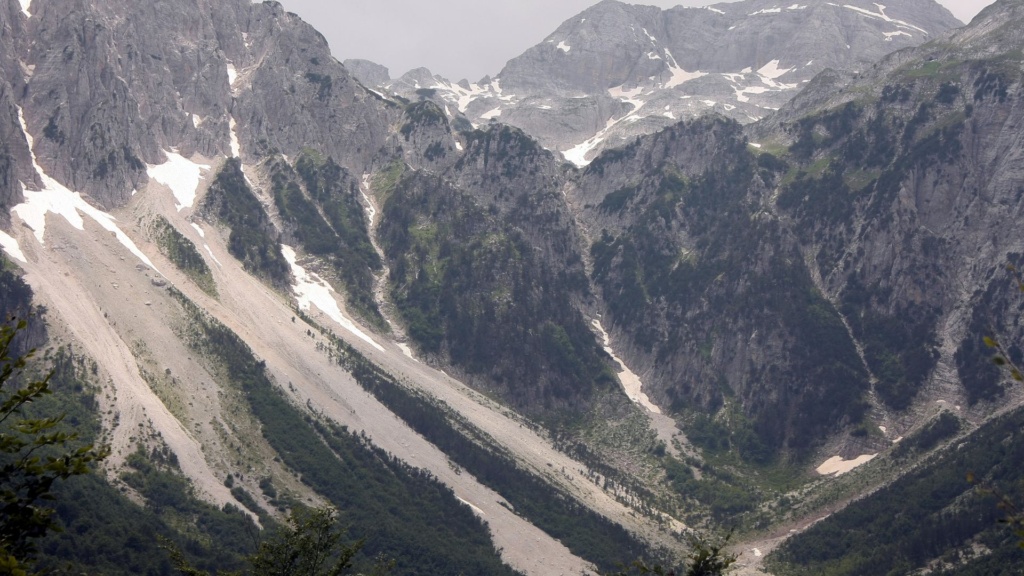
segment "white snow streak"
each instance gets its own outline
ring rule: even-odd
[[[610,344],[610,337],[599,320],[595,319],[592,323],[602,336],[604,349],[622,368],[619,377],[625,393],[633,402],[642,406],[651,412],[657,414],[661,414],[660,408],[651,402],[649,398],[642,390],[643,384],[637,375],[630,370],[622,360],[617,357]]]
[[[147,175],[170,189],[175,197],[177,210],[180,211],[186,207],[193,207],[196,196],[196,192],[203,177],[202,173],[210,170],[210,166],[196,163],[179,155],[174,150],[164,152],[168,160],[163,164],[155,166],[147,165]]]
[[[481,115],[480,118],[485,120],[489,120],[494,119],[501,116],[502,110],[499,106]]]
[[[25,201],[13,208],[12,212],[31,228],[40,244],[44,244],[47,213],[53,213],[63,217],[74,227],[79,230],[84,230],[84,222],[81,214],[88,216],[106,230],[112,233],[122,245],[149,267],[158,271],[151,261],[115,223],[114,217],[97,209],[85,201],[80,193],[71,191],[48,175],[38,164],[34,151],[34,139],[28,131],[22,108],[18,107],[19,120],[29,148],[33,166],[43,183],[43,191],[27,191],[22,183]]]
[[[226,68],[229,81],[229,86],[233,87],[236,81],[238,76],[237,71],[232,62],[228,62]]]
[[[241,158],[241,153],[239,139],[237,133],[237,124],[233,117],[229,119],[230,139],[230,144],[233,158]]]
[[[16,239],[10,236],[1,230],[0,231],[0,247],[10,256],[24,263],[28,262]]]
[[[21,7],[23,12],[27,17],[31,17],[32,15],[30,11],[31,1],[33,0],[20,0]]]
[[[294,249],[286,245],[282,245],[282,252],[289,263],[296,280],[293,290],[297,302],[301,310],[307,311],[314,305],[343,328],[380,351],[384,352],[384,348],[355,326],[353,322],[343,315],[334,296],[335,292],[328,283],[315,274],[308,272],[297,263]]]
[[[204,248],[210,256],[212,260],[216,263],[218,267],[223,268],[222,264],[216,257],[213,253],[209,245],[204,242],[203,245]],[[196,231],[200,237],[200,238],[205,240],[205,233],[199,224],[193,222],[191,225]]]
[[[885,41],[889,42],[893,42],[893,37],[903,35],[912,38],[912,35],[904,31],[900,30],[901,31],[889,32],[882,33],[885,37]]]
[[[367,193],[371,189],[370,174],[364,174],[361,183],[360,192],[366,205],[367,216],[372,227],[377,211],[375,206]]]
[[[719,9],[710,6],[706,6],[705,8],[710,11],[720,14],[725,15],[725,12]]]
[[[481,517],[485,516],[484,512],[478,507],[474,505],[466,500],[462,498],[457,496],[458,500],[472,509],[474,513]]]
[[[556,47],[557,49],[561,50],[566,53],[569,53],[571,49],[571,46],[567,44],[566,43],[565,41],[561,41]]]
[[[906,28],[915,30],[928,35],[928,31],[901,20],[897,20],[890,17],[885,14],[886,5],[875,3],[874,4],[879,10],[878,14],[852,5],[843,5],[844,8],[852,10],[870,18],[882,20],[894,24],[898,27]]]
[[[775,7],[775,8],[759,10],[753,13],[749,14],[749,16],[754,16],[762,14],[776,14],[782,12],[782,8]]]
[[[213,253],[209,245],[204,243],[203,245],[205,249],[210,256],[217,265],[219,268],[223,268],[223,266]]]

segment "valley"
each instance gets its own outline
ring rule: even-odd
[[[388,556],[397,574],[609,574],[637,558],[681,568],[693,534],[714,539],[730,532],[735,574],[979,573],[1023,562],[989,492],[1018,497],[1022,390],[991,362],[983,336],[1005,342],[1008,362],[1020,364],[1021,298],[1012,267],[1022,265],[1020,127],[1024,8],[1018,0],[999,0],[965,28],[931,0],[864,6],[812,2],[787,8],[759,0],[665,11],[606,0],[571,20],[492,79],[455,84],[421,69],[394,80],[370,62],[339,62],[316,30],[274,2],[171,0],[158,4],[0,1],[0,195],[5,299],[27,291],[41,311],[43,359],[70,357],[86,384],[54,396],[111,447],[93,488],[185,548],[185,557],[212,570],[235,569],[247,553],[228,532],[270,530],[302,506],[337,508],[353,537],[367,539],[357,569]],[[84,554],[92,536],[82,527],[43,554],[43,562],[101,562]],[[131,562],[154,562],[153,573],[174,573],[168,560],[138,553]],[[811,30],[842,29],[842,43]],[[81,517],[72,507],[59,510],[65,523]],[[155,16],[175,25],[149,27]]]

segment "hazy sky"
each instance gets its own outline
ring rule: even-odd
[[[364,58],[387,66],[394,78],[413,68],[423,66],[452,80],[467,79],[475,81],[486,75],[498,73],[506,62],[542,40],[563,22],[594,3],[598,0],[280,0],[287,10],[297,13],[326,36],[336,57],[340,59]],[[965,23],[993,0],[938,0]],[[716,2],[698,0],[644,0],[636,3],[669,7],[677,5],[698,6]]]

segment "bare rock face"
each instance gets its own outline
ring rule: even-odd
[[[164,151],[173,149],[186,157],[196,152],[207,157],[235,154],[236,143],[243,155],[258,150],[295,154],[309,142],[322,143],[325,152],[348,163],[347,168],[361,171],[385,141],[389,117],[378,97],[364,90],[332,56],[322,36],[278,5],[201,0],[149,3],[60,0],[40,4],[31,17],[15,14],[31,44],[13,50],[25,71],[24,88],[14,101],[22,108],[40,166],[51,176],[71,189],[87,193],[107,208],[123,204],[146,180],[146,166],[165,162]]]
[[[361,59],[346,59],[343,63],[353,76],[366,86],[371,87],[382,86],[390,82],[391,78],[388,68],[370,61]]]
[[[667,11],[606,0],[565,22],[545,40],[509,62],[498,75],[475,84],[454,84],[420,69],[388,84],[389,89],[408,97],[415,90],[429,89],[475,124],[495,119],[521,128],[578,165],[585,165],[602,149],[624,145],[640,135],[652,133],[684,119],[715,112],[748,124],[766,117],[798,93],[815,75],[826,69],[860,72],[887,53],[928,41],[961,24],[947,10],[931,0],[913,0],[886,7],[864,0],[840,4],[817,0],[784,5],[764,0],[725,3],[703,8],[676,7]]]

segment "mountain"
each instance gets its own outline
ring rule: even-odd
[[[930,0],[903,1],[891,6],[868,2],[838,4],[819,0],[785,6],[769,0],[751,0],[694,8],[678,7],[667,10],[605,0],[564,23],[541,43],[508,62],[500,74],[474,83],[453,83],[420,68],[384,85],[384,89],[414,100],[427,95],[448,106],[449,114],[461,115],[478,125],[494,119],[521,128],[577,165],[586,165],[600,150],[621,146],[639,135],[653,133],[676,122],[714,112],[747,123],[763,118],[795,96],[809,80],[825,69],[859,72],[890,52],[920,44],[961,25],[945,8]],[[381,75],[361,76],[358,69],[354,72],[367,86],[380,86]]]
[[[932,3],[889,6],[736,4],[664,11],[603,1],[483,84],[450,85],[421,68],[376,92],[352,75],[382,79],[388,72],[366,62],[338,63],[317,31],[272,2],[169,0],[157,4],[63,0],[27,5],[7,0],[0,11],[0,162],[6,259],[0,280],[5,312],[36,310],[46,322],[25,338],[58,367],[60,410],[114,450],[100,479],[70,487],[59,514],[72,529],[47,544],[49,562],[71,559],[97,571],[144,572],[161,558],[137,534],[164,534],[209,568],[234,569],[250,533],[301,504],[336,506],[366,544],[360,568],[382,553],[396,559],[396,573],[571,573],[607,571],[638,556],[672,562],[688,530],[738,526],[742,557],[761,567],[762,551],[858,497],[913,485],[915,470],[940,471],[947,487],[957,445],[978,446],[977,474],[1012,483],[989,444],[1019,417],[1019,395],[989,362],[981,337],[991,331],[1019,362],[1019,293],[1007,263],[1019,266],[1021,35],[1021,2],[1002,0],[961,30]],[[510,125],[532,91],[545,92],[563,130],[585,136],[614,118],[646,128],[573,166],[543,132]],[[658,125],[626,121],[707,86],[763,118],[747,124],[716,113]],[[787,574],[833,560],[797,538],[768,564]],[[573,101],[602,110],[590,125],[568,109]],[[961,546],[961,540],[935,544],[913,567]],[[949,489],[930,502],[946,512],[963,492]],[[108,544],[131,558],[110,569]],[[673,85],[677,69],[708,74]],[[96,526],[83,520],[113,510],[119,516]],[[850,558],[877,557],[852,542]]]

